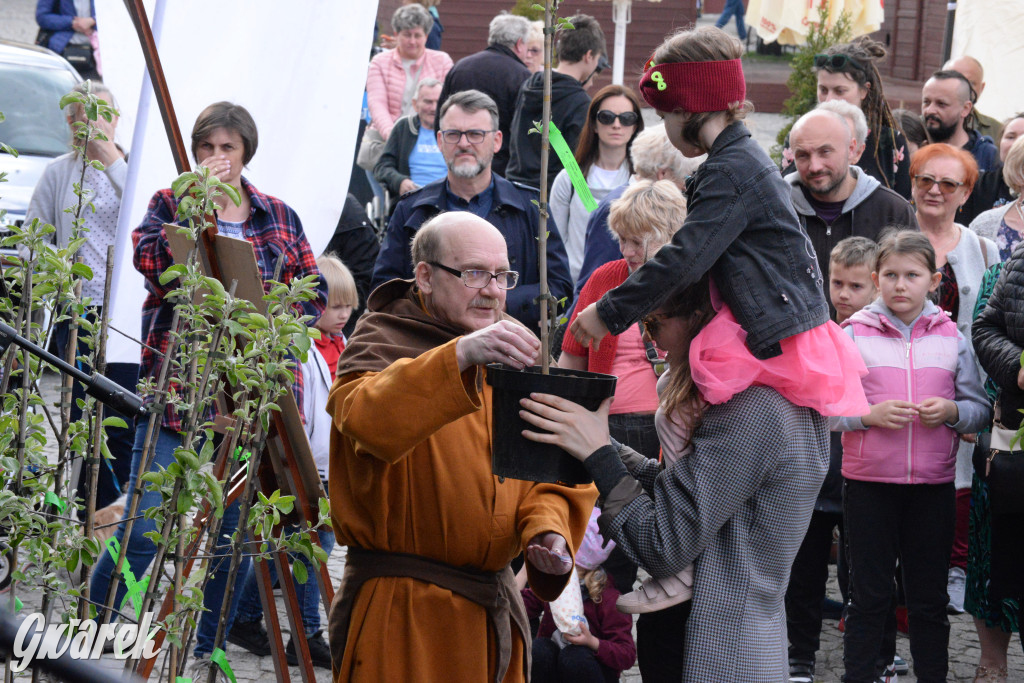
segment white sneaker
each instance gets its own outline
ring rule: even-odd
[[[954,614],[964,614],[964,603],[966,578],[965,571],[958,567],[951,567],[948,572],[948,576],[947,591],[949,599],[947,607],[947,612]]]
[[[677,575],[661,578],[650,578],[642,582],[639,588],[618,598],[616,605],[619,611],[629,614],[636,614],[654,612],[676,605],[691,599],[693,594],[693,569],[692,564]]]

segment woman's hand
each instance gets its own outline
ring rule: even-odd
[[[1017,384],[1019,389],[1024,390],[1024,365],[1018,373]]]
[[[100,116],[92,125],[105,136],[107,140],[91,139],[89,143],[87,152],[90,157],[98,160],[108,167],[123,156],[114,141],[117,118],[108,121]]]
[[[87,36],[91,36],[97,21],[91,17],[75,17],[72,21],[72,30],[78,33],[81,33]]]
[[[231,171],[231,165],[230,161],[226,155],[212,155],[207,157],[198,163],[199,168],[208,168],[211,176],[215,176],[219,179],[229,176]]]
[[[955,403],[950,400],[938,397],[933,397],[926,400],[919,405],[919,413],[922,424],[927,427],[937,427],[944,423],[955,424],[959,418],[958,409]]]
[[[595,652],[597,651],[600,645],[600,640],[590,632],[588,625],[585,621],[580,621],[581,632],[579,635],[563,634],[564,639],[568,642],[575,645],[585,646]]]
[[[889,429],[901,429],[919,415],[918,405],[910,402],[895,400],[889,400],[872,406],[868,415],[862,418],[863,425],[870,427],[879,427]]]
[[[573,569],[573,559],[564,537],[554,532],[548,532],[534,537],[527,545],[525,552],[527,560],[536,568],[543,573],[555,575],[564,575]]]
[[[527,423],[551,433],[543,433],[524,430],[522,433],[525,438],[536,442],[557,445],[581,462],[585,461],[590,455],[603,446],[610,444],[608,424],[608,415],[613,397],[606,399],[596,411],[592,412],[574,402],[549,394],[532,393],[529,398],[521,399],[520,404],[525,409],[520,411],[520,415]]]
[[[588,347],[598,350],[602,339],[609,334],[609,330],[599,316],[596,303],[592,303],[580,312],[570,327],[570,331],[581,346]]]

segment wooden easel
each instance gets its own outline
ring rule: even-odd
[[[295,495],[295,514],[300,524],[307,522],[315,525],[319,518],[318,498],[325,495],[293,393],[287,391],[278,400],[281,411],[272,414],[272,429],[257,481],[273,482],[285,495]],[[205,271],[213,271],[224,284],[235,282],[235,297],[249,300],[262,315],[267,313],[262,279],[251,242],[213,234],[203,260]],[[302,678],[305,683],[316,683],[287,554],[280,550],[273,550],[272,555],[287,606],[287,614]],[[278,682],[290,682],[279,617],[273,595],[269,568],[261,561],[258,571],[260,593]],[[194,243],[178,232],[181,226],[169,225],[163,226],[176,262],[183,264]],[[330,606],[334,593],[326,564],[321,564],[319,571],[314,572],[324,604]],[[246,468],[241,468],[231,481],[224,505],[229,506],[241,496],[245,487]],[[205,505],[193,523],[199,533],[186,555],[194,556],[210,518],[209,505]],[[224,476],[231,454],[223,447],[217,457],[214,473],[219,478]],[[164,599],[158,618],[162,620],[170,613],[174,596],[169,592]],[[140,663],[138,674],[148,679],[155,663],[155,657]],[[163,647],[164,633],[160,630],[154,640],[155,648]],[[182,572],[187,578],[195,560],[188,560]],[[319,538],[313,532],[310,540],[319,546]],[[267,540],[253,534],[253,543]]]

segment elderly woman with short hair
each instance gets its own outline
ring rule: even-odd
[[[412,103],[418,82],[429,77],[442,82],[453,64],[451,57],[445,52],[426,48],[427,37],[435,23],[431,15],[421,4],[410,4],[398,8],[392,16],[391,25],[396,34],[396,48],[378,54],[370,63],[366,86],[369,110],[372,120],[371,125],[386,141],[397,119],[412,112]]]

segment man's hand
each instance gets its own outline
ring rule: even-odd
[[[527,328],[509,321],[502,320],[483,329],[461,337],[456,343],[456,355],[460,373],[474,365],[485,365],[491,363],[501,363],[520,369],[534,365],[539,356],[540,342]]]
[[[600,645],[599,639],[590,632],[588,625],[585,621],[580,621],[581,632],[579,635],[563,634],[564,639],[571,644],[584,646],[596,652]]]
[[[573,569],[573,559],[567,545],[565,538],[554,532],[536,535],[527,545],[526,552],[526,559],[541,572],[554,575],[565,575]]]
[[[955,424],[959,419],[957,406],[953,401],[938,397],[932,397],[921,403],[919,407],[919,413],[922,424],[927,427],[937,427],[944,423]]]
[[[918,405],[910,402],[895,400],[889,400],[872,406],[869,414],[861,419],[864,425],[870,427],[879,427],[889,429],[901,429],[919,415]]]
[[[400,194],[404,195],[409,192],[415,191],[419,187],[409,178],[405,178],[407,179],[402,180],[400,186]]]
[[[589,347],[598,350],[602,339],[609,334],[609,330],[598,315],[596,303],[592,303],[582,311],[578,315],[570,327],[570,331],[578,343],[585,348]]]
[[[1017,382],[1018,388],[1024,391],[1024,365],[1018,373]]]
[[[87,36],[91,36],[93,32],[96,23],[94,18],[89,17],[75,17],[72,21],[72,30],[76,32],[81,33]]]

